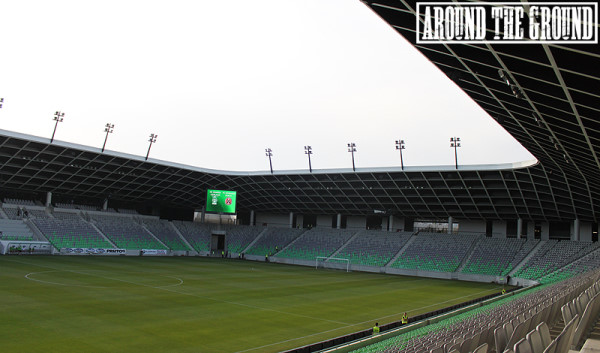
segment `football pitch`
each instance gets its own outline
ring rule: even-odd
[[[501,291],[499,285],[330,270],[240,260],[191,257],[105,257],[80,256],[0,256],[0,351],[8,352],[277,352],[369,328],[377,321],[381,324],[399,320],[405,310],[412,316]]]

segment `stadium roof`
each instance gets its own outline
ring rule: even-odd
[[[537,193],[545,218],[597,220],[600,194],[600,161],[598,157],[600,141],[600,90],[600,46],[596,44],[573,44],[569,45],[537,44],[518,45],[510,44],[444,44],[420,45],[416,43],[415,28],[415,18],[416,1],[387,0],[383,1],[362,1],[427,57],[537,158],[540,163],[528,170],[532,175],[536,175],[533,185],[520,184],[520,189]]]
[[[38,193],[52,192],[57,195],[100,200],[107,198],[140,203],[157,203],[175,206],[197,208],[204,204],[206,188],[238,190],[238,210],[282,213],[368,215],[376,210],[399,216],[428,219],[452,216],[459,219],[517,219],[555,221],[568,221],[577,218],[583,221],[597,221],[600,196],[600,164],[597,153],[600,136],[600,123],[597,118],[600,109],[599,80],[600,55],[598,45],[501,45],[439,44],[423,46],[415,45],[415,1],[388,0],[365,2],[371,8],[442,70],[538,159],[539,163],[529,162],[508,165],[482,166],[453,166],[359,169],[355,172],[349,169],[302,171],[254,172],[231,172],[204,169],[151,159],[84,146],[0,130],[0,188]],[[500,76],[500,69],[518,90],[516,95]]]

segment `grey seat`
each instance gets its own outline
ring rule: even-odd
[[[542,321],[536,328],[536,329],[540,334],[544,347],[548,347],[552,341],[550,334],[549,329],[546,323]]]
[[[488,344],[487,343],[483,343],[483,344],[477,347],[473,352],[474,353],[487,353],[488,348]]]
[[[541,335],[537,330],[533,330],[527,334],[526,339],[530,344],[532,349],[533,353],[543,353],[546,347],[543,344]]]
[[[574,330],[579,320],[579,315],[575,315],[572,320],[568,322],[561,333],[557,336],[556,340],[556,348],[555,353],[568,353],[570,347]]]
[[[506,345],[508,340],[506,336],[506,332],[503,327],[499,327],[494,330],[495,345],[496,351],[497,352],[502,352],[507,348]]]
[[[529,342],[524,338],[520,340],[514,345],[514,352],[517,353],[533,353],[532,348]]]
[[[552,340],[551,342],[546,348],[543,353],[555,353],[556,349],[556,340]]]

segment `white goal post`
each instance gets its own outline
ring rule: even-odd
[[[350,260],[346,258],[332,258],[320,256],[317,256],[315,262],[315,267],[317,270],[320,266],[324,268],[340,269],[344,269],[345,267],[346,272],[349,272],[350,266]],[[327,259],[327,267],[325,263]],[[334,266],[336,265],[342,265],[340,266]],[[332,260],[335,262],[330,262]]]

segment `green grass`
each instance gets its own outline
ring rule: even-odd
[[[499,291],[497,285],[354,272],[348,273],[339,271],[226,259],[157,257],[28,256],[0,256],[0,346],[2,351],[15,352],[277,352],[368,328],[376,321],[382,324],[400,319],[403,312],[415,315]]]

